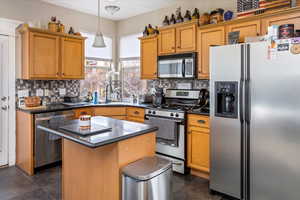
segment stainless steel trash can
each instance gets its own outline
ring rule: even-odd
[[[169,161],[161,158],[155,157],[149,157],[142,159],[128,165],[122,169],[122,200],[172,200],[172,194],[171,190],[172,184],[172,163]]]

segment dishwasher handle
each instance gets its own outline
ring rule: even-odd
[[[62,118],[66,119],[67,118],[71,118],[75,116],[74,114],[67,114],[63,115],[55,115],[47,117],[37,117],[35,120],[36,122],[47,121],[54,119]]]

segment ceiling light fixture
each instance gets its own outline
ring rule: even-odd
[[[95,41],[94,39],[93,47],[98,48],[105,48],[106,46],[104,40],[103,35],[101,31],[101,27],[100,14],[100,0],[98,0],[98,17],[97,32],[95,36]]]
[[[108,5],[106,6],[105,7],[106,12],[107,11],[112,15],[113,15],[120,10],[120,7],[115,5]]]

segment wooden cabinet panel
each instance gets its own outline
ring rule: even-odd
[[[33,115],[22,111],[17,111],[16,114],[16,165],[29,175],[34,175],[34,122]]]
[[[158,54],[157,41],[157,37],[155,37],[153,38],[141,39],[141,79],[153,79],[157,78],[157,58]]]
[[[84,61],[85,57],[84,54],[84,42],[83,40],[68,38],[61,38],[61,68],[62,72],[61,73],[61,77],[64,79],[83,79],[84,77]]]
[[[253,20],[255,21],[241,22],[243,23],[232,24],[227,26],[227,36],[226,40],[228,38],[228,34],[229,32],[240,31],[240,38],[239,42],[244,42],[246,37],[252,37],[259,36],[261,33],[261,25],[260,20]]]
[[[48,79],[54,79],[58,78],[59,74],[58,75],[59,65],[59,38],[60,37],[51,35],[39,33],[30,33],[29,51],[30,61],[30,69],[29,73],[30,73],[29,77],[35,79],[35,78]]]
[[[267,32],[268,26],[275,25],[289,24],[293,24],[295,25],[295,29],[300,29],[300,13],[298,12],[296,13],[288,14],[277,16],[269,17],[262,20],[262,35],[267,34]]]
[[[168,29],[160,30],[159,36],[158,39],[158,43],[159,55],[170,54],[174,53],[176,52],[176,48],[175,44],[176,40],[176,33],[175,28],[172,28]]]
[[[188,166],[192,168],[206,172],[209,172],[210,164],[210,158],[209,160],[210,155],[209,144],[210,138],[209,134],[192,130],[188,135]]]
[[[126,107],[96,107],[92,110],[94,110],[94,115],[97,116],[122,116],[122,115],[126,116]]]
[[[176,52],[180,53],[181,52],[191,52],[196,51],[196,24],[194,24],[192,25],[184,26],[176,28]]]
[[[78,118],[82,115],[89,115],[94,116],[94,113],[93,108],[78,108],[80,109],[75,109],[74,112],[75,113],[74,118],[76,119],[80,119]]]
[[[209,59],[210,59],[209,55],[210,49],[209,51],[210,46],[217,45],[224,45],[225,43],[225,30],[224,26],[220,26],[220,27],[208,29],[199,30],[197,35],[198,47],[198,78],[201,79],[209,79],[210,69]]]
[[[189,115],[188,116],[188,125],[191,126],[206,128],[210,128],[210,120],[208,116],[193,115],[191,114]]]
[[[127,116],[142,118],[144,118],[145,113],[145,109],[141,108],[129,107],[127,109]]]

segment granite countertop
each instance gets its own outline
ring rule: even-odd
[[[78,108],[95,107],[110,107],[108,106],[115,107],[132,107],[149,108],[153,105],[151,104],[137,104],[122,102],[112,102],[110,103],[101,103],[99,104],[87,103],[79,105],[74,105],[70,106],[70,105],[59,104],[55,104],[49,105],[44,108],[32,109],[28,110],[26,109],[18,108],[18,110],[32,114],[46,113],[49,112],[63,111],[70,110]]]
[[[89,136],[82,136],[60,129],[59,127],[72,124],[77,125],[79,120],[73,120],[67,121],[58,125],[53,126],[47,125],[39,125],[36,127],[51,134],[65,138],[91,148],[94,148],[113,143],[124,140],[141,135],[157,131],[158,128],[150,125],[139,123],[120,120],[104,117],[99,116],[99,117],[92,117],[92,123],[98,124],[107,127],[111,128],[113,130]]]

